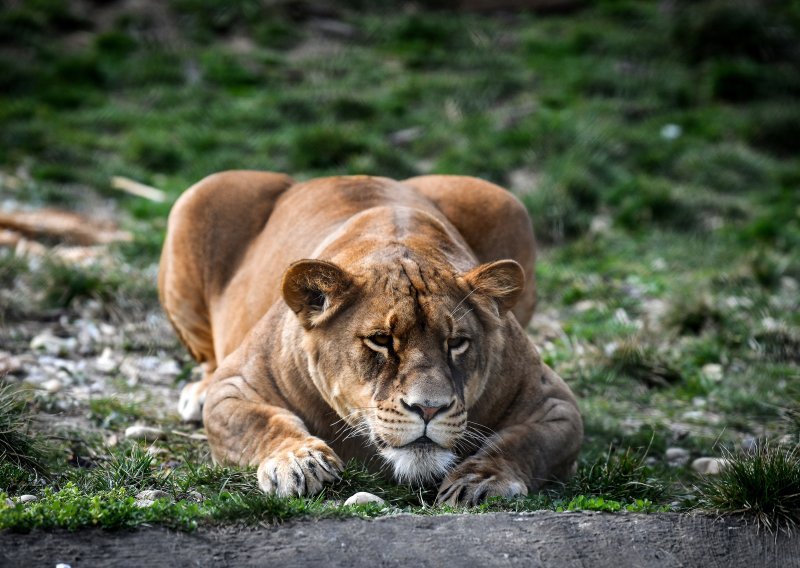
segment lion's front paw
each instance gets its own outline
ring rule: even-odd
[[[460,505],[476,505],[488,498],[497,496],[508,498],[527,495],[527,488],[525,482],[509,469],[503,462],[484,458],[473,458],[467,460],[450,472],[441,485],[437,497],[437,503],[453,506]]]
[[[184,422],[198,422],[202,420],[202,410],[206,396],[207,386],[204,381],[187,383],[181,391],[178,406],[178,411]]]
[[[339,473],[343,468],[343,462],[321,439],[309,438],[287,446],[285,443],[280,449],[261,462],[258,468],[257,475],[260,488],[267,493],[279,496],[304,495],[313,495],[319,492],[325,484],[340,479]]]

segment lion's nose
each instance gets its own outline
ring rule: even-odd
[[[453,403],[438,405],[433,405],[428,401],[424,401],[428,405],[417,403],[408,404],[405,400],[401,399],[401,402],[405,409],[420,415],[425,423],[427,423],[437,414],[450,408]]]

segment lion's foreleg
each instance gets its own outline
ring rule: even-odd
[[[573,473],[583,434],[582,418],[566,383],[551,370],[545,366],[540,379],[542,390],[540,396],[521,396],[513,415],[525,418],[516,423],[506,424],[486,440],[476,453],[451,471],[440,487],[437,502],[454,505],[460,503],[476,504],[491,496],[511,497],[524,495],[551,480],[567,478]],[[537,403],[529,408],[531,399]]]
[[[258,484],[265,492],[282,496],[295,495],[311,495],[319,492],[324,484],[337,479],[343,465],[338,456],[320,439],[310,434],[301,419],[289,410],[266,402],[248,383],[242,376],[233,376],[216,381],[209,389],[203,416],[213,456],[216,461],[245,465],[258,465]]]

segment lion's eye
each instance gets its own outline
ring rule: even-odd
[[[456,337],[448,340],[447,345],[448,345],[448,349],[453,356],[459,355],[465,352],[468,348],[470,343],[468,338],[462,337]]]
[[[392,346],[393,340],[392,336],[387,334],[376,334],[365,338],[364,340],[368,347],[381,352],[385,352],[387,350]]]

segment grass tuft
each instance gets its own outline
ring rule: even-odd
[[[635,338],[622,343],[610,356],[608,365],[610,370],[623,376],[631,378],[651,387],[666,387],[681,380],[681,374],[669,365],[654,349],[639,342]]]
[[[1,386],[0,391],[0,462],[1,470],[0,485],[7,487],[12,485],[5,475],[16,476],[18,483],[22,474],[45,475],[46,469],[47,451],[42,441],[30,431],[30,418],[24,401],[17,391],[10,386]]]
[[[742,514],[754,517],[758,523],[771,531],[781,530],[792,531],[800,522],[800,445],[790,449],[763,444],[750,454],[723,452],[728,464],[719,475],[706,477],[697,486],[700,507],[724,514]]]
[[[565,483],[564,490],[567,495],[580,495],[601,496],[606,499],[633,502],[637,500],[645,500],[657,502],[662,501],[668,490],[663,480],[656,477],[652,469],[645,464],[643,454],[629,448],[621,453],[609,452],[593,462],[580,467],[575,476]]]

